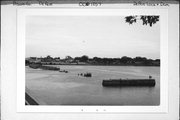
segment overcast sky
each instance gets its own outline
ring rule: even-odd
[[[151,27],[149,26],[142,25],[142,22],[140,21],[132,25],[125,23],[124,16],[63,16],[28,16],[26,19],[26,57],[34,56],[35,57],[43,57],[49,55],[53,57],[58,57],[63,58],[68,55],[74,57],[78,56],[87,55],[91,58],[96,56],[101,57],[106,57],[119,58],[123,56],[127,56],[132,57],[140,56],[155,59],[160,58],[160,23],[158,22]]]

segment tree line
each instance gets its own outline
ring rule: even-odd
[[[86,55],[81,56],[83,57],[75,57],[74,60],[75,61],[83,62],[91,64],[95,64],[110,65],[136,65],[151,66],[160,66],[160,59],[154,59],[156,60],[145,58],[147,57],[137,57],[133,58],[125,56],[124,56],[120,58],[104,58],[96,57],[90,58]]]
[[[39,63],[48,62],[48,64],[52,64],[56,62],[57,63],[58,61],[60,65],[61,63],[68,64],[81,64],[98,65],[126,65],[143,66],[160,66],[160,59],[149,59],[145,57],[137,57],[133,58],[125,56],[124,56],[120,58],[106,58],[96,57],[90,58],[86,55],[84,55],[80,57],[76,57],[72,58],[71,56],[67,56],[63,59],[60,59],[60,57],[56,57],[54,58],[48,55],[47,57],[42,58],[30,57],[30,59],[28,60],[26,60],[26,64],[33,62],[31,61],[36,62],[38,61]]]

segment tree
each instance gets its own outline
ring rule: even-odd
[[[150,16],[142,15],[140,16],[129,16],[125,17],[125,21],[130,24],[136,23],[138,19],[139,20],[142,20],[143,24],[144,25],[148,25],[149,24],[151,28],[152,26],[152,25],[159,21],[159,16]]]
[[[49,55],[47,55],[47,58],[51,58],[51,56]]]
[[[101,58],[97,57],[93,57],[93,60],[96,62],[101,62],[103,60]]]
[[[132,58],[126,56],[122,56],[124,57],[121,57],[120,62],[126,64],[127,63],[131,63],[132,62]]]
[[[76,61],[80,61],[81,59],[81,57],[75,57],[74,60]]]
[[[65,59],[67,60],[71,60],[74,59],[70,56],[66,56]]]
[[[87,62],[89,58],[87,55],[84,55],[82,56],[80,61],[83,62]]]
[[[31,63],[27,60],[25,60],[25,64],[26,66],[30,64]]]
[[[147,58],[145,57],[138,57],[140,56],[134,58],[135,63],[136,62],[143,62],[147,60]]]

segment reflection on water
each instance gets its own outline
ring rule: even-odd
[[[26,67],[26,87],[31,90],[31,92],[35,98],[41,101],[47,105],[160,105],[160,67],[144,67],[122,66],[76,66],[60,65],[56,65],[61,69],[70,71],[67,73],[63,73],[56,71],[49,71],[43,70],[33,69]],[[117,88],[109,87],[102,87],[102,80],[105,79],[134,78],[132,79],[143,78],[147,78],[150,74],[156,81],[156,87],[115,87]],[[92,77],[90,78],[83,77],[78,75],[78,73],[85,73],[88,72],[92,72]]]

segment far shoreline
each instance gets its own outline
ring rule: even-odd
[[[109,65],[95,64],[43,64],[41,65],[47,66],[60,65],[66,65],[79,66],[125,66],[129,67],[127,66],[141,67],[159,67],[161,66],[151,65],[147,66],[149,65]]]

